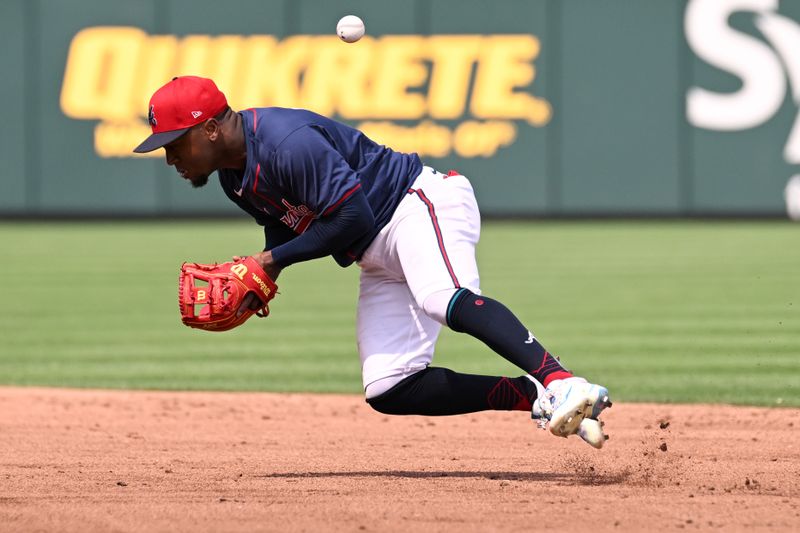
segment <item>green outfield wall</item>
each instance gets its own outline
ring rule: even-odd
[[[417,151],[427,163],[443,170],[456,168],[471,178],[486,215],[784,215],[784,189],[800,163],[800,125],[796,124],[800,99],[800,2],[765,0],[232,0],[3,0],[0,4],[0,31],[2,35],[0,97],[5,104],[0,153],[0,215],[133,215],[228,214],[237,210],[214,185],[193,191],[158,157],[133,157],[131,150],[147,133],[147,101],[153,90],[177,74],[212,76],[236,109],[270,105],[310,108],[360,127],[377,140],[401,150]],[[338,41],[334,32],[337,19],[350,12],[364,18],[368,36],[353,45]]]

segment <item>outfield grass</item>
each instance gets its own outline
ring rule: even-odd
[[[714,402],[766,405],[800,405],[800,226],[777,222],[522,222],[485,224],[479,254],[483,292],[507,303],[549,349],[576,372],[608,385],[619,401]],[[354,329],[358,268],[339,269],[330,258],[294,266],[280,276],[280,296],[273,302],[269,319],[253,319],[237,330],[216,335],[181,326],[176,302],[178,265],[184,260],[209,262],[255,251],[262,245],[260,229],[249,222],[0,223],[0,240],[3,246],[3,304],[0,310],[0,384],[119,388],[349,392],[361,391]],[[444,331],[434,364],[474,373],[519,373],[510,365],[472,338]]]

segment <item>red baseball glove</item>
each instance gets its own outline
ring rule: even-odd
[[[251,256],[236,261],[210,265],[194,263],[183,263],[179,277],[179,287],[178,300],[183,323],[188,326],[211,331],[225,331],[239,326],[254,314],[262,318],[269,314],[268,303],[276,294],[278,287],[255,260]],[[248,293],[253,293],[258,300],[256,305],[250,306],[242,305]]]

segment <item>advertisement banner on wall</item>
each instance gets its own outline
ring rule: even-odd
[[[270,35],[150,35],[138,27],[86,27],[72,37],[59,99],[63,113],[73,119],[95,121],[94,150],[99,157],[134,157],[130,148],[148,133],[147,102],[153,91],[176,74],[190,73],[214,79],[235,109],[270,106],[297,107],[348,120],[380,143],[425,157],[491,157],[516,141],[518,126],[543,127],[551,118],[550,103],[535,94],[536,60],[542,47],[536,35],[388,35],[366,38],[348,46],[335,36],[295,35],[282,40]]]
[[[783,159],[787,165],[800,165],[800,54],[800,24],[788,15],[778,12],[779,0],[689,0],[684,23],[686,38],[693,53],[707,65],[739,80],[739,87],[734,90],[720,91],[697,85],[690,87],[686,96],[686,118],[691,125],[704,130],[718,132],[743,132],[763,126],[781,114],[788,96],[794,111],[793,124],[787,132],[782,148]],[[792,218],[800,218],[797,206],[800,202],[797,191],[800,174],[786,180],[785,195],[787,211]],[[736,24],[736,15],[746,16],[758,32],[747,32],[747,24]]]
[[[3,71],[17,73],[0,84],[0,99],[20,103],[6,111],[21,132],[0,145],[0,156],[5,162],[0,214],[227,214],[237,212],[217,189],[190,192],[160,158],[163,152],[137,156],[131,151],[148,133],[147,113],[150,94],[174,76],[192,74],[213,78],[236,110],[264,106],[305,107],[359,128],[375,140],[401,151],[417,152],[427,164],[443,170],[457,169],[470,178],[485,214],[519,216],[783,216],[797,187],[788,185],[800,161],[800,3],[774,0],[686,0],[682,2],[503,0],[438,0],[426,1],[354,0],[347,6],[366,21],[367,33],[358,43],[342,43],[333,31],[343,13],[340,4],[307,0],[236,0],[223,4],[202,0],[143,1],[81,0],[72,3],[9,0],[0,4],[0,28],[7,44],[0,59]]]

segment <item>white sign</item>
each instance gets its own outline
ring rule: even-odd
[[[691,87],[687,93],[686,112],[689,123],[697,127],[719,131],[735,131],[749,129],[760,125],[772,118],[784,102],[788,81],[794,101],[800,105],[800,23],[777,13],[778,0],[691,0],[686,8],[684,24],[687,40],[694,53],[706,62],[741,79],[742,87],[733,93],[719,93],[699,87]],[[728,24],[731,14],[743,11],[755,13],[755,24],[767,39],[768,44],[751,35],[740,32]],[[789,164],[800,164],[800,120],[796,119],[784,150],[784,157]]]

